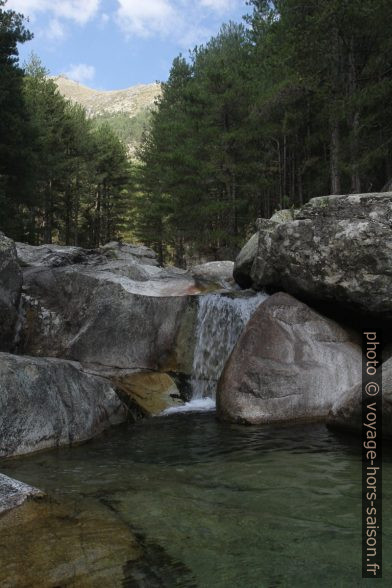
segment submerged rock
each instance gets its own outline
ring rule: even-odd
[[[18,318],[18,309],[22,285],[22,275],[17,261],[15,243],[0,232],[0,351],[11,351],[13,347],[15,336],[15,331]]]
[[[357,433],[361,433],[362,427],[362,382],[358,381],[346,395],[338,400],[333,406],[328,416],[327,425],[332,428]],[[382,428],[383,436],[392,438],[392,359],[390,359],[382,365]]]
[[[163,373],[143,372],[138,372],[119,377],[114,380],[115,385],[118,392],[125,404],[130,404],[132,409],[132,405],[136,404],[142,411],[145,416],[155,416],[167,409],[185,404],[180,397],[179,391],[173,379],[168,375]]]
[[[258,289],[283,290],[306,301],[334,304],[353,312],[382,319],[392,320],[392,193],[360,194],[314,198],[295,214],[295,220],[277,224],[272,221],[260,220],[259,225],[259,242],[258,251],[252,270],[252,286]]]
[[[226,365],[218,385],[217,402],[217,411],[219,418],[235,422],[253,424],[325,418],[335,401],[343,397],[361,376],[361,350],[348,332],[333,321],[325,318],[289,295],[278,292],[260,305],[246,326]]]
[[[44,493],[38,489],[18,481],[2,474],[0,474],[0,516],[7,511],[20,506],[27,500],[32,497],[43,497]]]
[[[19,588],[67,586],[90,588],[98,586],[124,586],[126,566],[128,570],[128,577],[132,579],[133,564],[138,566],[143,556],[143,550],[129,527],[114,513],[104,506],[78,498],[77,500],[61,500],[45,499],[38,502],[27,502],[17,509],[7,513],[0,518],[0,548],[1,552],[0,585],[5,588]]]
[[[82,372],[79,364],[63,360],[37,358],[0,353],[0,457],[5,457],[24,454],[39,450],[66,445],[88,440],[111,426],[125,421],[127,417],[127,410],[107,380]]]

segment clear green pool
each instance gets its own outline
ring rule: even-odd
[[[244,427],[216,422],[214,413],[188,414],[161,417],[118,428],[87,444],[70,449],[62,449],[4,462],[0,469],[6,474],[45,490],[58,499],[88,499],[87,504],[99,503],[114,512],[137,532],[158,556],[156,574],[166,556],[171,563],[170,581],[162,578],[162,586],[193,586],[205,588],[349,587],[374,585],[372,581],[361,581],[361,457],[359,440],[330,432],[322,423],[291,426]],[[377,580],[377,586],[392,586],[392,454],[385,449],[384,480],[384,580]],[[125,565],[123,586],[150,586],[148,580],[128,579]],[[58,541],[62,541],[62,530],[59,524]]]

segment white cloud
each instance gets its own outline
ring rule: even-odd
[[[57,19],[66,19],[81,24],[85,24],[97,14],[99,9],[101,0],[8,0],[7,7],[22,13],[27,17],[35,17],[40,12],[45,12],[53,16]]]
[[[49,23],[45,31],[35,30],[39,34],[50,40],[61,40],[68,33],[71,24],[83,25],[95,18],[97,27],[101,29],[114,20],[127,37],[140,38],[159,37],[171,40],[177,43],[185,49],[207,41],[211,35],[216,34],[221,23],[231,18],[237,9],[245,8],[245,0],[115,0],[112,11],[108,11],[109,3],[102,0],[8,0],[7,6],[28,16],[34,21],[45,14],[49,17]]]
[[[43,35],[50,40],[62,40],[65,36],[65,31],[63,25],[56,19],[52,19],[49,23],[49,25],[47,29],[43,32]]]
[[[236,0],[200,0],[200,5],[205,8],[210,9],[219,13],[224,13],[234,8],[236,4]]]
[[[91,65],[83,64],[74,64],[70,66],[70,69],[64,74],[68,77],[73,80],[81,83],[91,81],[95,76],[95,67]]]
[[[218,17],[223,20],[234,8],[244,5],[244,0],[117,0],[118,6],[116,17],[117,22],[121,28],[128,36],[147,37],[157,35],[166,38],[170,37],[181,43],[186,47],[194,41],[202,42],[217,32],[217,23],[212,21]]]
[[[121,28],[129,34],[133,34],[143,37],[149,36],[155,33],[159,33],[164,35],[169,34],[175,25],[178,18],[177,12],[172,4],[169,0],[118,0],[119,7],[117,14],[117,21]]]

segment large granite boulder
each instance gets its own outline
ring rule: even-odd
[[[111,426],[126,421],[128,411],[107,380],[83,372],[79,364],[63,360],[37,358],[0,353],[0,457],[5,457],[24,454],[39,450],[66,445],[88,440]]]
[[[296,213],[295,220],[277,224],[273,221],[261,220],[259,224],[259,241],[258,252],[252,268],[252,284],[256,289],[283,290],[305,301],[336,305],[350,312],[388,320],[392,320],[392,192],[387,193],[363,194],[314,198]]]
[[[79,266],[68,266],[55,268],[31,268],[24,271],[24,281],[23,309],[25,318],[21,334],[21,353],[40,356],[61,357],[87,363],[126,369],[189,372],[192,364],[192,347],[196,316],[196,298],[192,295],[194,282],[181,276],[145,281],[136,281],[109,271],[98,271],[94,268]]]
[[[18,244],[18,254],[24,277],[24,286],[21,306],[23,315],[18,352],[38,356],[59,357],[116,369],[165,371],[189,375],[191,370],[197,306],[195,296],[217,288],[217,276],[226,278],[229,273],[228,265],[202,267],[197,275],[175,267],[159,268],[153,251],[145,247],[113,242],[95,250],[53,245],[35,246]]]
[[[236,282],[243,288],[250,288],[252,285],[251,273],[252,267],[258,251],[258,247],[259,233],[254,233],[241,250],[235,261],[233,272],[233,276]]]
[[[15,331],[18,318],[18,309],[21,292],[22,282],[22,275],[17,261],[15,243],[0,232],[0,351],[11,351],[14,344],[16,333]]]
[[[261,218],[258,222],[258,230],[247,242],[241,250],[236,259],[235,262],[233,273],[234,280],[243,288],[251,288],[253,284],[252,269],[258,252],[259,242],[259,235]],[[277,210],[267,222],[269,226],[275,228],[276,224],[287,222],[293,220],[294,216],[294,210],[292,209]]]
[[[246,326],[226,365],[218,385],[217,402],[217,413],[220,419],[241,423],[255,424],[282,421],[311,420],[326,417],[334,402],[343,397],[361,376],[361,350],[359,345],[353,341],[354,336],[333,321],[325,318],[304,304],[285,293],[276,293],[260,305]]]
[[[22,505],[26,501],[31,498],[39,498],[44,496],[43,492],[31,486],[2,474],[0,474],[0,515],[12,509]]]
[[[353,432],[360,434],[362,429],[362,382],[358,381],[346,395],[338,400],[333,406],[328,416],[327,425],[340,430]],[[383,436],[388,437],[392,437],[392,359],[390,359],[382,365],[382,422]]]

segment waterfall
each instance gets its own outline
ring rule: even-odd
[[[226,362],[248,321],[261,302],[268,297],[264,294],[256,294],[252,296],[231,297],[231,296],[208,294],[199,298],[197,321],[196,340],[192,373],[192,400],[215,397],[216,386]]]
[[[173,412],[185,412],[195,410],[210,410],[215,408],[215,397],[217,384],[226,362],[247,323],[257,308],[268,296],[264,292],[252,295],[236,295],[208,294],[198,297],[198,304],[196,338],[191,380],[192,394],[191,401],[180,407],[167,409],[164,414],[169,414]]]

